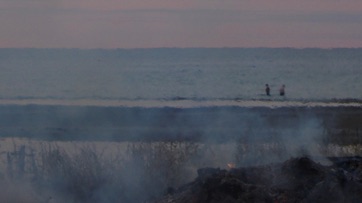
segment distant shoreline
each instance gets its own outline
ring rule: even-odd
[[[176,99],[172,100],[102,100],[80,99],[69,100],[55,99],[0,99],[0,106],[15,105],[23,106],[27,105],[52,106],[76,106],[83,107],[81,106],[108,107],[133,107],[156,108],[162,108],[166,107],[175,108],[186,108],[209,107],[243,107],[247,108],[262,107],[274,108],[289,107],[362,107],[362,100],[354,99],[336,99],[321,101],[309,101],[287,100],[278,99],[272,100],[245,100],[239,99],[229,100],[225,99],[205,100]]]

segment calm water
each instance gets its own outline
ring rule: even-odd
[[[225,100],[255,100],[324,101],[350,99],[362,100],[362,49],[248,49],[236,48],[188,49],[166,48],[159,49],[80,50],[74,49],[0,49],[0,99],[5,100],[47,99],[62,100],[72,100],[141,101],[145,100],[166,101],[194,100],[198,101]],[[286,84],[286,98],[278,96],[278,89],[282,84]],[[267,82],[271,88],[271,97],[265,96],[264,87]]]

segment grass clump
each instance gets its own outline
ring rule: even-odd
[[[129,143],[124,153],[120,151],[111,153],[100,150],[90,145],[76,146],[76,149],[71,152],[59,146],[50,144],[42,144],[36,152],[33,148],[24,146],[16,147],[12,153],[7,153],[7,163],[5,163],[8,176],[4,175],[3,179],[12,182],[30,185],[35,196],[28,199],[34,199],[35,202],[66,202],[81,203],[85,202],[89,203],[118,202],[143,202],[148,199],[161,195],[170,187],[175,187],[187,181],[181,177],[188,173],[184,166],[198,151],[198,145],[193,143],[179,142],[170,142],[148,143],[138,142],[140,143]]]

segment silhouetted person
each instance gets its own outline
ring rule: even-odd
[[[269,96],[270,96],[270,88],[268,84],[264,85],[266,86],[265,91],[266,91],[266,95]]]
[[[285,94],[285,85],[283,84],[279,90],[280,96],[284,96]]]

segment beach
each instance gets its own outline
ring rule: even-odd
[[[282,136],[291,136],[307,129],[318,130],[318,134],[323,133],[323,139],[328,142],[353,143],[360,142],[362,123],[362,108],[358,106],[343,106],[325,105],[313,106],[309,105],[301,106],[263,106],[200,106],[184,108],[176,107],[150,107],[100,106],[55,105],[9,105],[0,105],[0,137],[17,137],[53,141],[62,140],[97,141],[153,141],[182,140],[228,142],[244,137],[250,137],[261,142]],[[310,135],[299,135],[302,137]]]

